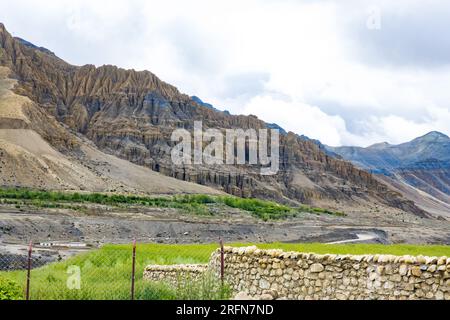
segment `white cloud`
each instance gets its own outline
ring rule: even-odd
[[[271,123],[273,122],[283,127],[286,131],[301,132],[311,138],[313,137],[322,141],[327,140],[330,145],[338,145],[342,144],[341,137],[346,132],[345,123],[339,116],[330,116],[324,113],[317,107],[306,104],[299,101],[285,101],[274,98],[270,96],[257,96],[247,103],[243,110],[243,114],[257,114],[264,120]]]
[[[275,122],[299,134],[304,134],[331,145],[347,144],[366,145],[385,140],[392,143],[402,142],[432,130],[439,130],[450,135],[450,91],[447,87],[450,80],[450,67],[445,64],[447,58],[439,52],[437,43],[445,43],[446,30],[439,29],[450,25],[443,13],[437,23],[433,20],[436,12],[450,10],[448,2],[437,0],[426,2],[417,0],[311,1],[236,0],[224,1],[151,1],[139,0],[125,1],[50,1],[17,0],[1,6],[0,19],[11,32],[39,45],[45,46],[73,64],[115,64],[127,68],[148,69],[186,93],[196,95],[220,108],[228,109],[234,113],[254,113],[268,122]],[[367,8],[378,5],[381,13],[381,30],[371,31],[366,28]],[[405,19],[405,24],[395,22],[392,18]],[[428,62],[436,60],[439,67]],[[411,35],[420,34],[416,41]],[[414,54],[410,54],[411,48],[415,48]],[[421,23],[428,25],[421,29]]]
[[[439,131],[443,132],[447,131],[448,125],[450,122],[450,110],[443,108],[430,107],[427,114],[428,120],[423,122],[418,122],[405,119],[394,115],[390,115],[379,118],[374,117],[367,123],[372,132],[376,133],[380,139],[377,141],[389,141],[392,143],[396,144],[411,140],[419,136],[421,136],[431,131]]]

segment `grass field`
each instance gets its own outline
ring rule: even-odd
[[[440,245],[420,245],[398,244],[391,245],[375,244],[333,244],[311,243],[270,243],[260,244],[238,243],[224,244],[230,246],[239,247],[255,245],[261,249],[281,249],[286,251],[309,252],[320,254],[352,254],[356,255],[367,254],[382,254],[424,256],[446,256],[450,257],[450,246]],[[214,250],[218,248],[218,244],[143,244],[137,246],[137,250],[147,257],[151,257],[151,263],[158,264],[200,263],[206,263]],[[131,250],[131,245],[107,245],[100,250]]]
[[[108,245],[99,249],[79,255],[65,261],[52,264],[33,270],[31,274],[31,299],[54,299],[58,300],[71,299],[130,299],[131,259],[132,245]],[[136,298],[149,300],[166,299],[220,299],[229,297],[226,289],[222,290],[218,284],[217,279],[206,278],[200,283],[186,282],[183,286],[173,289],[163,284],[145,283],[142,278],[144,267],[150,264],[166,264],[207,263],[212,252],[218,248],[217,244],[171,245],[156,244],[143,244],[137,246],[136,269]],[[258,248],[267,249],[272,248],[304,252],[346,254],[382,254],[407,255],[450,256],[450,246],[384,245],[362,244],[329,245],[325,244],[290,244],[275,243],[271,244],[258,244]],[[26,277],[26,271],[14,271],[10,272],[1,272],[0,276],[14,281],[20,285],[25,285]],[[73,278],[73,267],[81,269],[81,290],[69,290],[66,283]],[[228,245],[237,246],[248,246],[249,244],[236,243]]]
[[[82,211],[87,208],[82,204],[99,204],[113,206],[136,206],[170,208],[174,208],[200,215],[211,215],[212,211],[210,209],[211,205],[224,205],[229,207],[243,210],[248,212],[254,216],[265,221],[283,219],[296,216],[301,213],[325,214],[341,216],[345,214],[338,212],[334,212],[326,209],[307,206],[303,205],[296,207],[292,207],[279,204],[274,202],[257,199],[246,199],[230,196],[189,195],[157,197],[115,194],[89,193],[74,193],[53,191],[35,190],[20,188],[0,188],[0,203],[14,205],[19,209],[23,206],[33,206],[43,208],[52,208],[69,209]]]
[[[30,291],[32,300],[125,300],[130,299],[132,246],[121,246],[109,245],[96,250],[82,254],[61,262],[51,264],[32,270]],[[217,286],[217,281],[213,281],[207,277],[200,283],[189,282],[178,288],[173,289],[163,284],[145,283],[142,278],[145,266],[152,264],[183,263],[197,263],[206,262],[211,253],[218,245],[209,245],[200,247],[190,246],[177,248],[176,246],[166,247],[159,245],[139,245],[137,249],[136,266],[136,299],[154,300],[188,299],[210,299],[229,298]],[[0,272],[0,277],[12,280],[25,288],[26,278],[26,271]],[[76,279],[76,267],[80,269],[81,290],[69,290],[67,284]]]

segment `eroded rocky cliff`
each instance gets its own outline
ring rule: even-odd
[[[294,133],[281,134],[280,157],[280,172],[273,176],[260,176],[258,167],[217,165],[174,166],[170,158],[170,151],[173,146],[170,137],[175,128],[192,129],[195,120],[202,120],[204,128],[216,128],[222,130],[229,128],[266,128],[267,124],[253,116],[235,116],[203,106],[147,71],[124,70],[114,66],[73,66],[63,61],[48,50],[37,47],[21,39],[13,38],[0,23],[0,65],[10,69],[13,77],[19,80],[13,91],[18,95],[27,97],[39,107],[34,112],[32,126],[53,146],[62,152],[76,154],[79,147],[67,132],[78,134],[89,139],[101,150],[172,177],[214,187],[239,196],[268,198],[285,201],[293,201],[337,207],[347,204],[359,204],[376,203],[398,208],[421,215],[426,215],[423,211],[365,171],[358,169],[350,163],[326,155],[315,143],[300,138]],[[62,125],[56,130],[46,124],[54,121]],[[62,127],[66,132],[60,132]]]

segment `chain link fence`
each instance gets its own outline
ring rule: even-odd
[[[157,281],[150,281],[144,278],[144,269],[150,265],[199,264],[207,264],[212,253],[220,247],[220,243],[201,246],[192,245],[138,244],[107,245],[97,248],[76,250],[80,252],[66,258],[62,253],[68,249],[55,246],[48,248],[41,245],[31,246],[22,245],[19,250],[7,252],[0,251],[0,299],[59,300],[154,300],[203,299],[208,300],[229,298],[229,292],[221,281],[220,272],[203,274],[200,278],[192,279],[180,273],[181,278],[175,285],[164,279]],[[48,254],[53,251],[53,255]]]

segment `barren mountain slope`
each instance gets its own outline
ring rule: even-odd
[[[266,128],[267,124],[253,116],[234,116],[199,105],[188,96],[180,93],[176,88],[163,82],[148,71],[125,70],[112,66],[95,67],[90,65],[78,67],[66,63],[48,51],[31,46],[23,40],[12,38],[0,23],[0,65],[9,67],[20,83],[14,88],[15,93],[27,97],[37,104],[42,117],[47,116],[64,125],[65,130],[70,129],[88,138],[101,150],[172,177],[214,187],[235,195],[298,201],[314,204],[319,203],[336,209],[358,204],[380,205],[398,208],[421,215],[426,214],[398,193],[372,177],[369,173],[358,169],[348,162],[329,157],[312,142],[303,140],[291,132],[281,136],[280,157],[280,172],[274,176],[264,177],[259,174],[259,167],[237,166],[174,166],[170,159],[170,151],[173,144],[169,138],[175,128],[192,129],[194,120],[202,120],[204,127],[221,129],[232,128]],[[35,128],[51,145],[66,154],[76,154],[81,149],[75,141],[48,133],[41,133],[44,129]]]
[[[11,91],[16,81],[8,78],[9,70],[4,67],[0,67],[0,185],[9,186],[20,186],[49,189],[138,192],[161,193],[199,193],[218,194],[216,190],[195,184],[164,176],[146,168],[135,165],[129,162],[101,152],[82,139],[70,134],[56,122],[47,121],[47,130],[57,133],[63,131],[72,146],[77,146],[78,153],[76,158],[68,153],[64,154],[54,148],[31,128],[39,124],[39,117],[33,118],[33,115],[39,114],[35,105],[32,101],[25,97],[20,96]],[[51,141],[55,141],[59,138],[55,137]]]
[[[412,186],[404,181],[401,177],[393,177],[382,175],[376,176],[382,181],[388,185],[393,189],[401,193],[407,198],[412,201],[418,206],[427,212],[437,217],[441,216],[449,218],[450,216],[450,201],[444,201],[434,197],[430,194]]]

